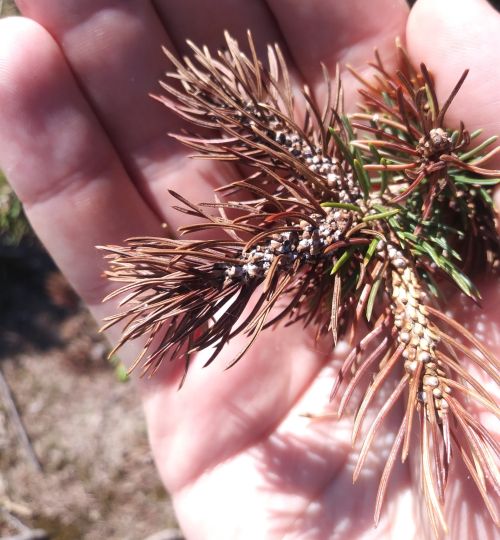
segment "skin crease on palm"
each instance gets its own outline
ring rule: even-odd
[[[463,119],[470,131],[482,126],[486,135],[500,134],[500,74],[500,15],[483,0],[419,0],[410,14],[404,0],[251,0],[215,0],[209,4],[200,0],[64,0],[18,0],[23,17],[0,20],[0,165],[23,201],[32,224],[56,261],[99,320],[116,307],[100,301],[112,286],[101,278],[104,262],[94,245],[120,243],[129,236],[162,234],[162,221],[173,231],[186,217],[171,211],[167,187],[195,201],[211,200],[213,188],[237,176],[236,171],[224,165],[186,159],[188,152],[166,137],[166,132],[180,130],[180,121],[147,97],[168,67],[160,45],[186,53],[185,37],[214,48],[221,45],[224,27],[242,42],[249,27],[262,51],[266,43],[279,41],[287,53],[296,80],[304,79],[321,95],[319,65],[322,60],[333,73],[337,62],[363,66],[376,46],[390,63],[395,36],[402,36],[414,62],[424,61],[436,75],[438,95],[445,97],[466,67],[472,71],[448,115],[449,126]],[[372,528],[376,488],[401,410],[387,419],[357,485],[351,485],[355,454],[350,451],[350,419],[309,421],[301,413],[321,413],[327,404],[334,373],[348,348],[341,344],[333,357],[329,346],[315,343],[310,334],[292,326],[263,334],[247,356],[229,372],[222,369],[242,344],[234,341],[209,369],[198,369],[202,359],[195,360],[183,390],[176,391],[182,363],[166,365],[153,380],[140,382],[151,444],[160,475],[173,498],[181,527],[189,539],[232,539],[429,538],[415,460],[395,469],[379,528]],[[448,490],[447,516],[451,538],[494,538],[495,530],[471,481],[456,466]],[[481,284],[484,299],[481,311],[457,300],[454,313],[496,353],[500,348],[498,309],[500,298],[498,281]],[[348,106],[355,104],[354,81],[347,73],[344,80]],[[131,344],[122,355],[130,361],[139,345]]]

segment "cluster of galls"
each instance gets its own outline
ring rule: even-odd
[[[392,276],[392,307],[394,314],[394,325],[398,330],[397,339],[400,345],[405,345],[402,354],[404,361],[404,370],[412,377],[420,370],[420,382],[418,396],[419,402],[428,403],[430,399],[434,399],[434,406],[440,418],[445,414],[448,406],[445,395],[451,392],[451,388],[442,382],[442,378],[446,375],[442,367],[442,362],[436,358],[436,350],[439,339],[432,331],[430,322],[425,307],[426,294],[422,291],[414,270],[406,261],[402,253],[394,246],[389,244],[386,252],[393,269]],[[424,367],[419,370],[419,363]]]
[[[327,193],[333,192],[339,197],[337,202],[348,203],[354,203],[362,198],[360,189],[351,172],[346,172],[342,170],[341,165],[338,159],[324,154],[323,150],[318,146],[313,146],[302,138],[296,133],[280,129],[281,125],[277,122],[271,123],[272,133],[274,140],[287,149],[296,158],[302,160],[310,171],[324,179]]]
[[[270,238],[261,244],[257,244],[247,252],[242,254],[242,261],[240,265],[231,265],[226,268],[225,273],[226,279],[233,280],[246,280],[265,277],[275,258],[280,257],[279,263],[281,271],[290,269],[294,262],[299,259],[303,262],[314,262],[323,256],[333,258],[330,254],[324,256],[324,250],[332,244],[341,240],[352,226],[356,224],[353,212],[345,209],[325,208],[325,217],[315,214],[311,215],[311,221],[301,220],[297,226],[301,229],[273,234]]]
[[[237,111],[236,115],[240,124],[246,128],[258,127],[256,121],[251,119],[252,117],[268,127],[266,131],[266,136],[278,143],[284,150],[304,164],[314,174],[324,179],[325,183],[325,195],[334,193],[339,198],[335,202],[350,203],[355,203],[362,198],[359,186],[355,180],[351,171],[346,172],[342,169],[341,164],[337,158],[326,155],[321,147],[310,142],[291,129],[278,117],[259,108],[249,101],[242,106],[244,111]],[[268,141],[260,140],[260,144],[268,145]]]

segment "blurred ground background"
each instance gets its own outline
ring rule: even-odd
[[[157,476],[149,449],[140,404],[131,384],[124,380],[123,368],[106,360],[108,345],[97,332],[96,324],[73,293],[29,228],[23,216],[21,207],[4,178],[0,176],[0,540],[42,540],[142,540],[154,536],[155,540],[180,537],[173,534],[176,524],[170,502]],[[16,12],[12,1],[0,0],[0,16],[12,15]]]

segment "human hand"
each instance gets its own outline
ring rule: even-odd
[[[196,201],[211,200],[213,188],[237,177],[231,166],[186,159],[187,152],[164,134],[181,129],[181,123],[146,96],[169,66],[159,47],[163,44],[183,54],[185,37],[214,48],[221,45],[224,27],[243,42],[245,30],[251,28],[257,44],[281,41],[300,74],[318,91],[321,84],[320,60],[325,62],[333,74],[336,62],[363,65],[377,45],[384,59],[392,56],[395,35],[405,35],[407,9],[403,0],[308,2],[271,0],[265,3],[219,0],[207,15],[197,0],[172,1],[140,2],[23,0],[17,3],[29,19],[0,21],[0,164],[23,201],[32,224],[62,270],[99,320],[115,308],[100,303],[111,285],[102,279],[103,262],[95,244],[118,244],[130,236],[163,234],[162,221],[174,232],[186,216],[170,211],[169,188]],[[330,350],[314,343],[312,336],[293,327],[260,335],[259,342],[237,366],[222,374],[222,368],[241,347],[233,341],[218,362],[203,371],[194,365],[181,392],[176,390],[183,363],[167,365],[153,380],[141,383],[152,448],[161,476],[172,495],[181,525],[189,538],[298,538],[425,537],[425,511],[418,507],[418,483],[409,467],[399,467],[391,482],[387,506],[378,529],[371,528],[375,494],[390,441],[383,433],[356,486],[351,480],[355,456],[350,451],[350,420],[311,422],[299,414],[320,412],[327,402],[333,375],[345,350],[339,349],[333,362]],[[482,0],[441,1],[420,0],[408,20],[407,47],[416,62],[424,61],[434,70],[441,97],[448,93],[465,67],[472,70],[448,117],[449,123],[462,118],[470,130],[483,126],[489,134],[500,133],[500,105],[494,101],[499,82],[489,68],[498,64],[498,52],[493,45],[500,30],[499,16]],[[456,538],[475,537],[480,530],[492,534],[492,525],[474,488],[459,482],[451,494],[450,525]],[[482,313],[494,326],[498,292],[491,284]],[[457,528],[457,500],[476,518],[467,520],[468,532]],[[355,102],[355,82],[346,74],[344,82],[349,105]],[[132,345],[123,353],[131,359],[136,351]],[[387,432],[393,431],[397,423],[388,419]]]

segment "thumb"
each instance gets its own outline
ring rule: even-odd
[[[500,62],[500,14],[485,0],[418,0],[410,13],[407,25],[407,43],[409,54],[414,62],[424,62],[434,73],[436,80],[436,89],[441,103],[445,100],[465,69],[470,68],[469,75],[447,114],[449,126],[455,126],[462,120],[470,132],[480,128],[484,130],[484,137],[500,134],[500,72],[496,69]],[[486,163],[489,168],[500,168],[500,153]],[[500,208],[500,189],[496,189],[496,204]]]

